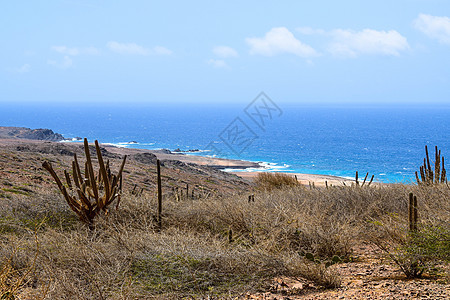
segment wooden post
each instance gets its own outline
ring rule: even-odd
[[[189,184],[186,184],[186,199],[189,199]]]
[[[157,160],[157,176],[158,194],[158,227],[161,231],[162,225],[162,194],[161,179],[160,160]]]

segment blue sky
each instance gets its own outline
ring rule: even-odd
[[[1,82],[0,102],[71,102],[170,103],[185,102],[216,103],[248,103],[262,90],[278,102],[307,103],[450,103],[450,0],[308,1],[107,1],[49,0],[45,1],[3,1],[0,5],[0,78]]]

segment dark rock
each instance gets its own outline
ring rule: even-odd
[[[74,153],[71,148],[63,144],[57,143],[46,143],[42,145],[32,145],[18,146],[16,147],[16,151],[21,152],[35,152],[45,154],[56,154],[68,156],[73,156]]]
[[[120,158],[121,156],[117,154],[110,152],[105,148],[100,146],[100,152],[102,156],[102,157],[109,158]],[[96,158],[97,156],[97,154],[96,147],[92,145],[89,145],[90,156]],[[78,145],[79,149],[84,153],[84,145]]]
[[[33,129],[21,127],[0,127],[0,138],[8,138],[29,139],[34,140],[57,141],[61,141],[66,139],[60,134],[56,133],[49,129]]]
[[[138,162],[145,164],[156,164],[157,159],[156,155],[155,155],[151,153],[140,153],[132,155],[132,159],[133,159]]]
[[[182,149],[178,148],[172,151],[175,152],[178,154],[178,153],[189,152],[195,153],[196,152],[200,152],[200,150],[198,149],[180,150]]]
[[[178,160],[164,160],[164,165],[176,168],[182,168],[188,166],[185,163]]]

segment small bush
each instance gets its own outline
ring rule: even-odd
[[[284,187],[294,186],[298,185],[298,181],[293,177],[287,174],[282,173],[278,173],[260,172],[256,177],[254,181],[259,189],[266,190],[270,191],[270,190],[283,188]]]
[[[372,237],[371,241],[377,245],[400,269],[408,278],[420,278],[425,273],[432,273],[436,266],[443,262],[447,264],[450,260],[450,230],[448,226],[435,226],[437,225],[420,226],[417,231],[409,231],[404,224],[400,224],[399,216],[395,216],[388,222],[384,223],[379,221],[374,223],[383,228],[385,234],[381,237]]]

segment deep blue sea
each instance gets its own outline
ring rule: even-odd
[[[49,128],[69,138],[86,137],[91,141],[97,139],[102,143],[110,143],[125,147],[156,149],[166,148],[172,150],[179,148],[183,150],[196,149],[205,150],[195,155],[208,155],[262,162],[268,170],[354,177],[356,170],[361,174],[368,172],[375,175],[375,180],[385,182],[409,182],[414,180],[414,173],[422,163],[425,145],[433,148],[438,145],[444,156],[450,156],[450,107],[418,105],[361,106],[344,105],[325,106],[281,104],[275,109],[269,110],[262,108],[254,111],[252,106],[245,112],[247,105],[229,104],[208,105],[196,104],[127,104],[77,105],[71,104],[57,105],[31,104],[25,105],[1,104],[0,126],[20,126],[34,128]]]

